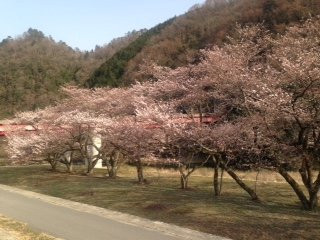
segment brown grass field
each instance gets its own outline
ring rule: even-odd
[[[29,229],[27,225],[21,223],[0,215],[0,239],[7,239],[28,240],[52,240],[56,239],[52,237],[42,233],[37,233]]]
[[[301,211],[298,199],[286,183],[270,182],[278,177],[274,173],[264,172],[260,174],[260,180],[257,184],[257,192],[264,201],[260,203],[253,203],[246,194],[230,179],[225,179],[222,196],[214,199],[212,192],[212,177],[209,170],[201,169],[190,178],[190,190],[179,190],[179,177],[177,172],[169,170],[159,170],[152,168],[146,168],[146,174],[149,184],[145,185],[137,185],[135,177],[135,168],[128,166],[122,166],[118,179],[109,179],[104,176],[105,171],[97,170],[94,175],[89,177],[78,174],[68,175],[61,167],[60,172],[51,172],[48,166],[31,166],[27,167],[0,167],[0,183],[41,193],[131,214],[154,220],[161,221],[235,239],[320,239],[320,211],[313,212]],[[256,173],[242,173],[246,179],[255,178]],[[254,187],[255,182],[248,179],[247,183]]]

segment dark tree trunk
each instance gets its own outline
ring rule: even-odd
[[[184,175],[181,175],[180,179],[181,185],[181,189],[188,189],[188,177]]]
[[[94,169],[96,165],[99,160],[99,159],[92,160],[92,159],[89,161],[87,161],[87,170],[86,174],[89,175],[93,174]]]
[[[55,160],[51,160],[53,159],[47,161],[49,162],[51,166],[51,170],[54,171],[58,170],[57,169],[57,164],[59,163]]]
[[[317,195],[318,191],[314,192],[316,191],[311,191],[313,192],[310,192],[309,208],[309,210],[313,210],[317,208],[316,207],[318,206],[318,197]]]
[[[307,210],[311,210],[309,209],[310,207],[309,202],[307,198],[303,192],[299,185],[287,172],[283,167],[279,167],[278,170],[278,171],[282,177],[286,180],[295,192],[301,202],[304,209]]]
[[[309,195],[309,200],[308,198],[303,191],[300,186],[288,173],[284,168],[280,166],[278,167],[278,171],[283,178],[287,181],[294,191],[298,197],[301,203],[304,210],[309,210],[311,211],[316,209],[318,205],[318,196],[320,185],[320,173],[319,171],[318,176],[315,182],[313,182],[312,167],[308,161],[304,160],[301,168],[299,171],[304,185],[308,191]]]
[[[320,170],[319,172],[316,180],[312,185],[312,186],[309,190],[309,198],[310,196],[309,205],[309,209],[311,210],[315,210],[318,206],[318,194],[320,190]]]
[[[224,169],[221,169],[220,183],[219,190],[219,194],[221,195],[223,183],[223,181]]]
[[[219,185],[219,167],[217,164],[214,168],[214,182],[213,180],[214,192],[215,196],[220,196],[221,192],[220,186],[221,182]]]
[[[119,152],[114,155],[116,156],[112,156],[108,159],[106,159],[106,162],[108,173],[109,178],[116,178],[117,176],[119,161],[119,157],[120,153]]]
[[[184,170],[185,166],[181,165],[180,165],[178,169],[179,169],[180,177],[181,189],[188,189],[188,182],[190,175],[194,172],[196,168],[195,166],[191,167],[186,167],[186,172],[187,170],[186,174]]]
[[[213,156],[212,159],[213,159],[214,167],[213,185],[213,189],[215,197],[217,197],[221,195],[222,187],[223,178],[222,180],[223,175],[224,171],[225,170],[221,169],[220,181],[219,178],[220,161],[221,162],[220,156]]]
[[[87,169],[86,174],[89,175],[93,174],[94,167],[95,165],[91,162],[88,161]]]
[[[66,163],[67,168],[68,172],[68,173],[72,173],[73,171],[73,164],[71,161],[70,163]]]
[[[318,207],[318,203],[320,198],[319,191],[320,193],[320,170],[317,177],[317,178],[313,185],[313,190],[312,194],[311,203],[312,209],[316,209],[314,208]]]
[[[116,168],[112,168],[108,170],[108,174],[109,178],[113,178],[113,179],[117,178],[117,169]]]
[[[140,184],[144,184],[145,182],[143,171],[143,166],[141,160],[139,159],[136,164],[137,171],[138,183]]]
[[[250,195],[252,200],[255,201],[259,202],[260,200],[258,196],[254,190],[252,189],[241,180],[237,175],[237,174],[227,167],[226,168],[225,164],[221,163],[221,167],[237,182],[239,186],[243,189]]]

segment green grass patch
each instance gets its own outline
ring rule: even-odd
[[[298,199],[287,184],[281,183],[258,183],[258,193],[263,200],[260,204],[251,202],[248,195],[244,192],[230,179],[225,179],[222,196],[215,199],[212,193],[212,176],[191,176],[189,190],[179,190],[179,175],[148,168],[146,170],[146,174],[149,184],[145,185],[137,185],[134,168],[125,166],[121,169],[118,179],[109,179],[103,175],[106,173],[99,169],[93,176],[69,175],[63,172],[54,173],[50,171],[48,166],[30,166],[28,167],[12,167],[0,168],[0,183],[9,185],[49,195],[123,212],[163,222],[171,223],[201,231],[237,239],[320,239],[320,212],[307,212],[300,209]],[[252,187],[254,182],[248,182]]]

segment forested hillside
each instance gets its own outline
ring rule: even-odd
[[[264,23],[270,31],[282,33],[285,29],[285,27],[291,23],[299,21],[320,13],[320,0],[232,0],[228,1],[224,0],[208,0],[202,5],[196,5],[192,7],[188,13],[163,24],[155,32],[153,28],[143,36],[130,44],[127,48],[120,51],[99,67],[86,84],[91,87],[102,86],[119,86],[128,85],[137,80],[142,81],[146,78],[139,67],[144,63],[154,62],[161,65],[175,68],[184,65],[188,62],[193,62],[197,61],[198,50],[214,44],[220,44],[224,41],[227,34],[231,34],[237,22],[242,25],[250,23]]]
[[[0,118],[8,117],[18,111],[25,110],[32,110],[52,104],[61,97],[58,90],[62,84],[83,84],[97,67],[119,50],[127,45],[141,35],[142,31],[134,31],[127,34],[126,36],[115,39],[109,44],[102,46],[97,46],[95,50],[90,52],[82,52],[71,48],[61,41],[57,42],[50,37],[45,36],[41,31],[30,28],[27,32],[16,38],[9,37],[3,40],[0,44]]]
[[[160,34],[163,29],[173,23],[175,18],[173,18],[141,34],[136,40],[131,42],[127,47],[122,49],[118,52],[117,52],[97,69],[86,83],[86,86],[90,87],[99,86],[108,86],[117,87],[121,85],[118,80],[121,79],[124,74],[129,62],[139,54],[143,49],[145,47],[149,44],[151,44],[151,39],[155,36]]]
[[[43,33],[37,30],[31,29],[16,39],[8,38],[2,41],[0,48],[0,97],[1,115],[4,116],[10,115],[19,110],[31,109],[35,109],[52,103],[59,98],[58,90],[60,85],[71,82],[75,80],[74,76],[80,66],[80,54],[75,51],[62,42],[57,43],[51,37],[45,37]]]
[[[140,66],[153,63],[174,68],[190,63],[196,63],[199,59],[199,50],[216,44],[220,45],[226,40],[226,36],[232,34],[237,23],[244,25],[250,23],[263,23],[270,31],[280,33],[285,31],[286,26],[320,13],[320,0],[207,0],[204,4],[192,6],[186,14],[168,20],[148,30],[132,31],[125,36],[118,38],[103,46],[97,46],[93,51],[83,52],[77,49],[73,49],[61,41],[57,42],[50,37],[46,36],[39,30],[30,29],[19,37],[13,38],[9,37],[0,42],[0,118],[4,118],[22,110],[32,110],[52,104],[61,97],[59,91],[60,85],[73,84],[90,87],[108,86],[115,87],[129,85],[136,81],[143,81],[149,78]]]

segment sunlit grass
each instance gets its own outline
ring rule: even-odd
[[[13,237],[13,239],[22,240],[53,240],[56,238],[54,238],[42,233],[37,233],[29,229],[29,227],[25,224],[21,223],[0,215],[0,229],[4,230],[5,235],[8,235]],[[7,236],[0,236],[1,239],[3,239],[1,237],[9,237]],[[8,238],[3,238],[6,239]]]

